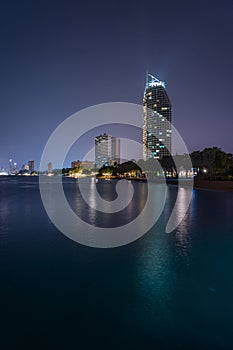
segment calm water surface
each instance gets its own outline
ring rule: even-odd
[[[0,180],[0,294],[1,305],[0,314],[0,349],[7,349],[233,349],[233,224],[232,209],[233,197],[231,193],[202,190],[194,190],[191,205],[185,218],[176,230],[170,234],[165,234],[164,230],[176,198],[177,188],[170,185],[164,210],[158,222],[147,234],[137,241],[129,245],[113,249],[98,249],[82,246],[70,240],[60,233],[49,220],[41,202],[37,178],[2,178]],[[136,183],[134,202],[130,206],[126,215],[122,216],[101,217],[79,200],[76,181],[66,180],[64,186],[67,197],[72,207],[86,221],[106,227],[115,226],[135,217],[143,206],[147,191],[144,183]],[[107,199],[115,199],[114,183],[99,185],[99,192]],[[185,188],[182,193],[185,201]]]

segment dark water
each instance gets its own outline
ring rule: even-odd
[[[0,315],[0,349],[174,349],[233,349],[233,222],[232,213],[233,195],[230,193],[199,190],[194,191],[191,206],[185,218],[176,230],[169,235],[163,232],[177,192],[176,187],[169,187],[169,194],[164,211],[158,222],[147,234],[137,241],[129,245],[113,249],[98,249],[82,246],[68,239],[57,230],[50,221],[41,203],[37,178],[0,178],[0,298],[1,302]],[[71,205],[75,205],[75,182],[64,184]],[[145,193],[144,184],[136,183],[135,190],[138,194]],[[105,194],[115,193],[110,183],[105,190]],[[83,214],[93,218],[85,207]]]

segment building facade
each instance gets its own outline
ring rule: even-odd
[[[53,167],[52,162],[49,162],[48,165],[48,173],[52,173],[53,169]]]
[[[103,135],[96,136],[95,141],[95,163],[97,168],[101,168],[104,165],[112,165],[115,163],[119,163],[120,161],[120,139],[117,138],[111,135],[108,135],[104,133]]]
[[[83,160],[85,161],[76,160],[78,161],[72,161],[71,164],[71,168],[77,168],[90,169],[94,169],[95,167],[95,162],[93,161]]]
[[[77,168],[79,168],[81,164],[81,161],[77,160],[78,161],[72,161],[71,163],[71,167],[72,169]]]
[[[95,167],[95,162],[93,161],[83,160],[85,161],[81,161],[80,167],[84,169],[94,169]]]
[[[25,171],[29,171],[29,165],[28,164],[24,164],[23,166],[22,164],[22,170]]]
[[[35,168],[35,164],[34,160],[30,160],[29,162],[28,160],[28,164],[29,170],[30,172],[34,172]]]
[[[165,83],[159,80],[152,75],[147,72],[146,79],[146,83],[143,102],[143,156],[144,160],[152,158],[156,159],[160,159],[171,154],[171,140],[172,128],[171,130],[172,113],[171,104],[165,88]]]

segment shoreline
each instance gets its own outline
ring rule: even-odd
[[[196,178],[195,176],[194,181],[193,188],[197,190],[201,189],[202,190],[212,190],[216,191],[233,192],[233,181],[229,181],[211,180],[200,178]],[[167,184],[172,185],[178,185],[178,181],[176,180],[169,180],[168,179]],[[182,179],[181,182],[182,184]]]
[[[217,191],[232,192],[233,194],[233,181],[228,180],[228,181],[215,180],[211,180],[203,178],[194,177],[194,181],[193,188],[196,189],[212,190]],[[147,179],[145,178],[135,178],[125,177],[126,180],[142,182],[147,181]],[[167,185],[173,185],[177,186],[178,184],[178,180],[176,179],[167,179],[166,181]],[[15,176],[11,176],[8,175],[4,176],[0,176],[0,178],[4,179],[5,178],[15,178]],[[185,182],[186,184],[188,179],[181,179],[181,183],[185,188]],[[104,177],[97,177],[95,178],[101,180],[106,180],[106,178]],[[117,177],[111,178],[112,179],[123,179],[123,177],[119,177],[115,176]],[[19,178],[23,178],[25,176],[19,176]],[[36,176],[30,176],[33,177],[38,177]],[[110,180],[111,179],[109,177],[108,180]],[[69,178],[73,178],[71,177],[66,177]],[[158,179],[157,182],[159,182]]]
[[[218,191],[233,192],[233,181],[210,180],[201,178],[194,177],[194,181],[193,188],[196,189],[201,189]],[[177,179],[167,179],[166,183],[168,184],[166,185],[178,185],[178,183]],[[146,179],[141,179],[143,178],[133,179],[131,178],[130,180],[142,181],[146,181]],[[182,185],[182,180],[185,188],[185,184],[188,179],[181,179],[181,183]]]
[[[218,191],[233,192],[233,181],[210,180],[196,177],[194,177],[194,182],[193,187],[194,189],[198,189],[213,190]],[[167,179],[166,183],[170,185],[178,185],[178,183],[177,179]],[[182,185],[182,180],[185,188],[185,184],[188,179],[181,179],[181,183]],[[144,181],[147,179],[136,179],[135,180],[141,181],[145,180]]]
[[[214,180],[210,180],[204,179],[194,178],[194,188],[197,189],[203,189],[219,191],[232,192],[233,192],[233,181],[226,181]]]

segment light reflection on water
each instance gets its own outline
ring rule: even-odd
[[[33,349],[38,340],[39,348],[59,348],[60,344],[65,348],[76,348],[83,337],[85,343],[81,348],[95,348],[102,333],[106,339],[106,333],[116,343],[118,339],[128,342],[133,349],[153,349],[157,348],[174,349],[191,349],[194,343],[197,349],[222,349],[231,350],[233,346],[232,326],[233,320],[233,306],[232,302],[233,288],[232,270],[233,262],[233,245],[232,194],[210,191],[194,190],[190,208],[183,220],[174,232],[166,234],[165,228],[177,196],[177,187],[169,186],[164,211],[155,226],[142,238],[130,245],[110,250],[93,249],[81,246],[71,241],[58,232],[48,218],[41,203],[37,179],[10,179],[0,183],[0,220],[1,224],[0,243],[9,242],[1,245],[0,257],[1,261],[1,318],[2,348],[23,348],[30,334]],[[102,218],[80,201],[77,182],[68,179],[63,188],[73,208],[81,213],[84,219],[94,224],[102,224]],[[133,203],[124,212],[124,218],[117,216],[113,225],[119,224],[132,217],[143,208],[147,190],[144,183],[136,183],[135,188],[136,192]],[[115,198],[114,184],[99,185],[99,192],[107,199]],[[179,205],[177,215],[182,215],[186,198],[186,190],[182,189],[179,193],[178,201]],[[96,199],[91,190],[95,184],[90,183],[90,200],[94,203]],[[109,215],[107,225],[111,223],[113,216]],[[86,344],[87,340],[91,343],[90,347]]]
[[[75,182],[75,192],[73,187],[69,187],[65,181],[63,184],[64,191],[72,209],[82,220],[99,227],[116,227],[124,225],[138,216],[144,207],[147,197],[147,184],[145,183],[140,184],[138,183],[133,184],[135,190],[133,199],[126,207],[123,202],[123,209],[112,213],[110,212],[103,212],[102,209],[98,210],[98,197],[101,196],[104,200],[109,202],[109,206],[111,207],[111,202],[117,199],[116,187],[117,181],[114,180],[108,181],[101,180],[96,186],[95,179],[82,179],[82,192],[84,188],[89,199],[89,203],[85,202],[79,190],[79,182]],[[131,193],[130,184],[125,189],[125,196],[126,196]],[[97,210],[94,209],[96,206]]]
[[[11,216],[9,212],[9,204],[7,200],[6,200],[2,202],[0,206],[0,242],[3,242],[4,238],[5,240],[8,234],[8,229],[10,216]]]
[[[192,220],[193,204],[195,200],[195,196],[193,199],[190,204],[190,207],[187,213],[186,212],[188,197],[188,190],[184,188],[180,188],[177,195],[177,199],[178,209],[177,214],[179,222],[181,220],[182,220],[180,224],[178,226],[176,230],[176,246],[180,254],[187,256],[190,248],[191,246],[190,227]]]

